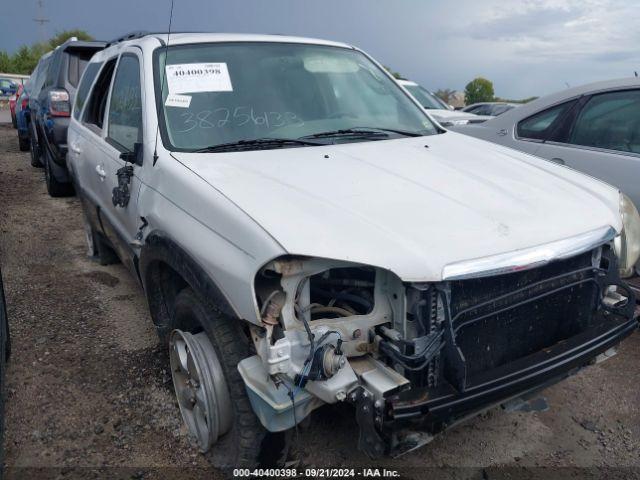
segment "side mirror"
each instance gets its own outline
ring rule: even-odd
[[[143,161],[143,144],[139,142],[134,144],[134,150],[127,152],[122,152],[119,157],[122,160],[128,163],[131,163],[142,167]]]

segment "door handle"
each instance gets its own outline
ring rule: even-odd
[[[101,165],[97,165],[95,170],[97,174],[103,181],[106,176],[106,172],[102,166]]]
[[[565,161],[563,159],[559,158],[552,158],[551,161],[560,165],[565,165]]]
[[[81,150],[76,144],[72,144],[70,147],[70,149],[73,153],[78,155],[81,154],[82,151]]]

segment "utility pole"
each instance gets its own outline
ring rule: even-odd
[[[40,41],[44,43],[46,40],[45,24],[49,22],[49,19],[44,16],[44,4],[43,0],[37,0],[38,9],[38,13],[37,18],[34,18],[33,21],[39,24]]]

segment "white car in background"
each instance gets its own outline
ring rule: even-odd
[[[428,113],[444,127],[458,126],[462,125],[482,123],[492,118],[492,116],[475,115],[475,114],[456,111],[434,94],[418,84],[412,81],[406,80],[399,80],[398,83],[404,87],[422,106]]]

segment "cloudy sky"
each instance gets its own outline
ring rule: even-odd
[[[278,33],[317,37],[348,42],[365,50],[383,63],[431,89],[446,88],[463,89],[467,82],[478,75],[493,80],[497,95],[512,98],[540,95],[596,80],[629,76],[640,69],[640,0],[450,0],[446,1],[424,0],[175,0],[174,30],[233,32]],[[97,38],[109,39],[132,30],[166,31],[171,0],[43,0],[45,17],[50,20],[44,33],[48,36],[65,29],[81,27]],[[41,38],[39,28],[31,19],[39,15],[35,0],[21,0],[14,16],[4,15],[0,18],[0,48],[11,51]]]

